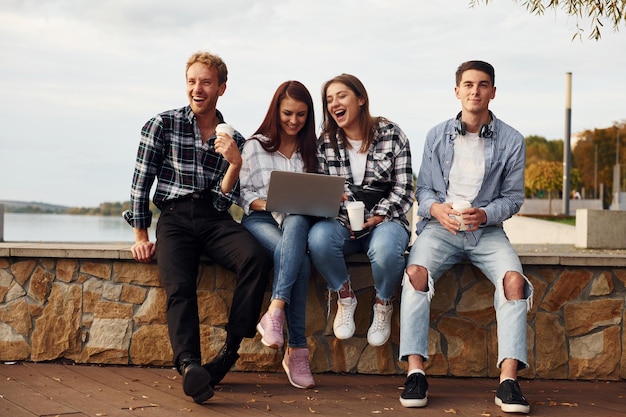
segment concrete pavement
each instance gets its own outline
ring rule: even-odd
[[[561,244],[574,245],[576,242],[576,227],[556,222],[516,215],[504,222],[504,229],[512,244]]]

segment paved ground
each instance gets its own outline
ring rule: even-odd
[[[576,227],[556,222],[543,220],[517,215],[504,222],[504,228],[512,244],[557,244],[574,245],[576,242]]]
[[[67,365],[56,363],[15,363],[0,365],[0,417],[75,417],[96,416],[119,417],[144,416],[156,417],[189,416],[261,416],[276,417],[307,416],[367,416],[378,415],[404,417],[465,416],[492,417],[505,415],[493,402],[497,380],[486,378],[429,378],[429,405],[422,409],[408,409],[401,406],[398,399],[404,380],[404,376],[384,376],[324,373],[315,375],[317,387],[306,390],[293,388],[283,373],[231,372],[216,390],[214,397],[202,405],[195,404],[182,393],[181,379],[172,368],[146,368],[123,366]],[[626,382],[521,380],[520,384],[524,393],[531,403],[531,415],[539,417],[622,417],[626,416]]]

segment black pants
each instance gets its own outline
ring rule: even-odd
[[[161,282],[164,286],[167,297],[166,315],[170,340],[173,350],[175,366],[178,366],[179,355],[184,352],[189,352],[200,358],[201,354],[197,294],[198,271],[200,255],[204,254],[217,264],[235,273],[237,277],[227,329],[230,334],[242,337],[253,337],[268,282],[271,260],[256,239],[241,225],[234,221],[229,214],[215,210],[210,199],[202,200],[189,198],[167,202],[163,207],[158,221],[156,235],[156,254]]]

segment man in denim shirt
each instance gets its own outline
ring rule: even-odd
[[[411,249],[403,281],[400,320],[401,324],[400,359],[408,362],[408,375],[400,401],[404,407],[422,407],[426,405],[428,386],[424,371],[424,363],[428,358],[428,335],[430,324],[430,302],[434,294],[434,284],[446,270],[467,257],[495,286],[494,301],[498,330],[500,381],[495,400],[504,412],[528,413],[531,409],[517,382],[517,371],[527,367],[526,320],[532,299],[532,286],[523,273],[521,264],[503,229],[503,222],[518,212],[523,202],[524,194],[525,140],[521,134],[497,118],[489,110],[489,103],[495,97],[494,68],[484,61],[469,61],[460,65],[456,73],[455,93],[461,104],[462,111],[454,118],[441,123],[430,130],[427,136],[417,184],[418,213],[422,218],[417,226],[418,237]],[[462,201],[471,203],[471,208],[461,212],[453,208],[454,204]]]
[[[160,278],[167,296],[166,319],[176,367],[183,378],[183,391],[197,403],[202,403],[213,396],[213,389],[240,357],[237,352],[243,337],[254,337],[271,263],[263,248],[243,226],[233,220],[227,210],[239,197],[239,173],[242,163],[240,151],[245,140],[239,132],[216,134],[216,126],[225,120],[216,107],[218,99],[226,91],[227,67],[220,57],[206,52],[197,52],[190,57],[186,66],[186,81],[189,106],[163,112],[149,120],[142,129],[131,191],[131,210],[124,215],[134,229],[135,242],[131,249],[134,259],[140,262],[150,262],[156,254]],[[227,329],[225,345],[213,361],[201,367],[200,325],[196,290],[199,262],[202,255],[210,257],[212,261],[234,272],[237,276]],[[153,201],[161,211],[156,230],[156,244],[149,240],[148,231],[152,218],[149,208],[149,194],[155,178],[157,183]]]

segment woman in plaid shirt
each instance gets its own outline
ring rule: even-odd
[[[373,321],[367,333],[368,344],[381,347],[390,338],[392,303],[405,266],[405,252],[408,246],[410,229],[406,215],[413,205],[414,191],[409,140],[397,125],[382,117],[371,117],[369,110],[369,100],[365,88],[359,79],[349,74],[342,74],[324,83],[322,92],[323,112],[322,132],[318,142],[318,159],[321,173],[346,177],[344,200],[360,200],[365,202],[365,221],[362,232],[352,232],[345,208],[342,204],[338,218],[319,221],[310,229],[309,244],[311,258],[315,267],[327,281],[329,291],[338,291],[338,307],[333,326],[335,336],[339,339],[351,338],[355,332],[354,313],[358,302],[352,288],[344,257],[351,254],[361,252],[366,253],[371,263],[376,297],[373,309]]]

